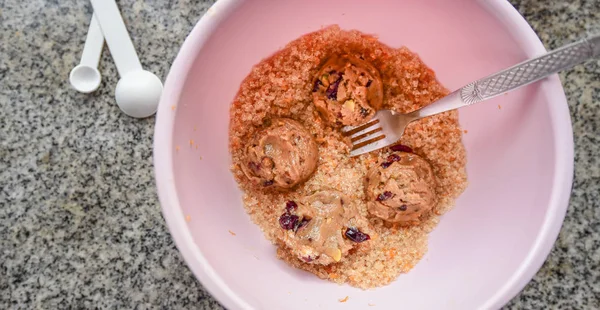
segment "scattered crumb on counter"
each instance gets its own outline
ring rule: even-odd
[[[193,129],[193,131],[196,131],[197,130],[197,126],[194,126]]]
[[[339,302],[343,303],[348,301],[349,297],[350,296],[346,296],[345,298],[339,300]]]
[[[192,140],[191,138],[189,141],[190,146],[193,146],[194,142],[193,138]]]
[[[463,132],[465,133],[463,134],[467,134],[468,132],[469,131],[465,129]]]
[[[199,158],[201,161],[203,159],[201,155]]]
[[[180,150],[180,146],[178,144],[175,148],[176,151],[178,152]]]
[[[195,148],[198,149],[199,146],[196,144]]]
[[[376,305],[374,304],[368,303],[368,306],[373,307]]]
[[[501,109],[502,108],[501,105],[498,105],[498,109]]]
[[[185,217],[185,221],[188,222],[192,221],[191,220],[191,219],[190,215],[186,215]]]
[[[236,236],[236,233],[235,233],[230,230],[228,230],[229,232],[232,236]]]
[[[176,109],[176,105],[172,105],[171,108],[172,112],[173,111]]]

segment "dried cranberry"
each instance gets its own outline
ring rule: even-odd
[[[404,145],[398,144],[390,147],[391,150],[393,151],[397,151],[411,153],[414,151],[409,147]]]
[[[301,228],[307,225],[310,220],[311,219],[303,218],[301,219],[303,220],[297,221],[295,228],[294,226],[294,231],[296,231]]]
[[[384,191],[383,193],[379,195],[376,199],[376,201],[384,201],[388,199],[393,197],[393,194],[389,191]]]
[[[362,107],[360,109],[360,114],[361,114],[363,118],[369,115],[369,110]]]
[[[355,242],[360,243],[366,241],[370,239],[369,235],[362,232],[355,228],[348,228],[345,233],[345,236],[349,239]]]
[[[274,184],[274,181],[272,180],[267,180],[269,181],[264,181],[263,184],[265,187],[270,186]]]
[[[342,80],[342,75],[340,74],[337,80],[330,84],[326,91],[327,98],[329,99],[333,99],[333,100],[337,99],[338,88],[340,83]]]
[[[367,89],[372,83],[373,81],[372,80],[368,80],[368,81],[366,84]]]
[[[323,85],[321,81],[318,79],[317,79],[314,84],[313,90],[311,91],[316,92],[317,92],[319,88],[319,86],[322,86]]]
[[[396,162],[401,160],[401,157],[399,155],[395,154],[392,154],[388,156],[387,161],[390,162]]]
[[[399,210],[404,211],[408,210],[407,209],[407,205],[401,205],[399,208]]]
[[[298,207],[296,202],[290,200],[286,202],[286,212],[290,213],[296,210],[297,208]]]
[[[387,168],[394,162],[383,162],[381,165],[381,167],[386,168]]]
[[[304,256],[306,257],[302,257],[302,260],[308,263],[313,261],[313,258],[310,256]]]
[[[281,227],[286,230],[291,230],[295,228],[299,218],[295,215],[292,215],[288,213],[285,213],[280,216],[279,221]]]
[[[330,70],[328,74],[331,75],[336,73],[338,71],[334,70],[331,70],[331,72]]]
[[[261,167],[259,163],[253,162],[249,162],[248,165],[252,170],[256,172],[256,171],[260,170],[260,166]]]

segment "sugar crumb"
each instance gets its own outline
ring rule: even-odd
[[[361,189],[367,170],[380,158],[387,155],[388,150],[384,149],[354,158],[347,157],[347,145],[339,132],[333,130],[321,120],[313,104],[310,86],[320,63],[332,53],[360,53],[377,65],[385,85],[390,85],[384,89],[384,109],[393,109],[403,113],[414,111],[450,93],[437,80],[433,71],[422,62],[417,55],[404,47],[396,49],[384,45],[373,38],[356,31],[344,31],[335,25],[307,35],[290,43],[283,49],[255,66],[242,83],[230,109],[230,150],[232,158],[232,173],[244,192],[244,207],[252,220],[263,230],[266,239],[274,243],[279,242],[278,211],[271,207],[285,205],[286,201],[323,188],[335,188],[356,201],[361,214],[368,215],[364,193]],[[308,271],[320,278],[340,284],[346,283],[352,286],[367,289],[387,285],[417,264],[427,251],[427,234],[439,223],[439,216],[453,208],[454,201],[466,187],[466,153],[461,141],[463,132],[459,125],[457,111],[451,111],[416,121],[407,128],[402,138],[404,144],[416,147],[417,152],[431,163],[437,180],[438,206],[417,226],[391,229],[379,221],[373,220],[372,248],[368,251],[357,251],[346,256],[337,264],[327,266],[304,263],[289,251],[281,247],[277,249],[277,257],[296,268]],[[239,166],[244,157],[244,143],[271,113],[286,116],[301,122],[320,144],[319,149],[321,161],[312,177],[293,191],[275,195],[251,188]],[[285,102],[277,98],[293,98],[292,102]],[[415,89],[407,85],[418,85]],[[406,97],[415,99],[407,102]],[[284,88],[282,81],[288,81]]]

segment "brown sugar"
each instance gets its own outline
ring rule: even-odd
[[[368,169],[381,158],[390,152],[387,148],[354,158],[349,157],[350,146],[338,129],[329,126],[319,115],[313,103],[312,86],[313,77],[327,58],[335,54],[348,54],[363,58],[380,71],[384,87],[384,108],[406,113],[422,107],[446,95],[448,91],[436,79],[434,72],[425,65],[416,54],[404,47],[392,48],[378,42],[376,38],[356,31],[345,31],[334,25],[293,40],[285,48],[256,65],[242,83],[230,109],[230,148],[233,164],[231,169],[244,194],[244,205],[252,220],[263,230],[265,237],[278,247],[277,256],[291,265],[310,272],[321,278],[366,289],[388,284],[414,267],[427,251],[427,236],[439,222],[439,216],[450,210],[455,200],[467,186],[465,149],[462,143],[462,130],[459,125],[457,111],[447,112],[424,119],[409,125],[400,142],[431,163],[435,175],[438,203],[421,224],[409,227],[392,227],[377,218],[368,217],[374,232],[369,241],[359,245],[339,262],[325,266],[303,262],[290,252],[277,237],[280,230],[278,219],[284,210],[286,201],[295,200],[317,190],[336,189],[357,202],[361,215],[368,216],[363,181]],[[251,187],[240,168],[245,142],[265,121],[276,117],[291,118],[301,123],[314,136],[319,148],[319,159],[316,171],[307,181],[286,192],[267,192]]]

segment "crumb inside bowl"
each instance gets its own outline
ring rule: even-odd
[[[385,308],[397,305],[400,296],[406,308],[497,308],[506,302],[524,286],[542,264],[556,237],[566,210],[572,174],[572,140],[566,103],[558,79],[552,78],[517,92],[459,111],[467,157],[468,188],[458,200],[455,209],[445,215],[428,240],[428,253],[409,273],[402,275],[382,289],[366,291],[321,280],[309,273],[292,268],[276,257],[275,249],[248,217],[242,205],[242,194],[228,169],[231,164],[228,145],[229,107],[242,81],[251,71],[253,66],[299,36],[329,24],[377,35],[379,40],[392,47],[405,46],[416,53],[434,71],[442,84],[452,90],[472,80],[513,64],[541,51],[542,46],[517,12],[504,2],[481,3],[466,1],[456,4],[423,1],[412,5],[375,0],[369,9],[373,13],[366,16],[358,5],[337,1],[325,2],[318,11],[295,0],[268,6],[261,1],[220,1],[205,16],[186,41],[170,72],[157,116],[154,157],[159,196],[167,224],[184,259],[204,286],[225,306],[232,309],[270,308],[301,309],[323,307],[329,309],[361,309],[372,305]],[[386,255],[395,256],[406,248],[390,249]],[[379,272],[379,266],[372,266],[372,272]],[[435,291],[437,298],[425,298]]]

